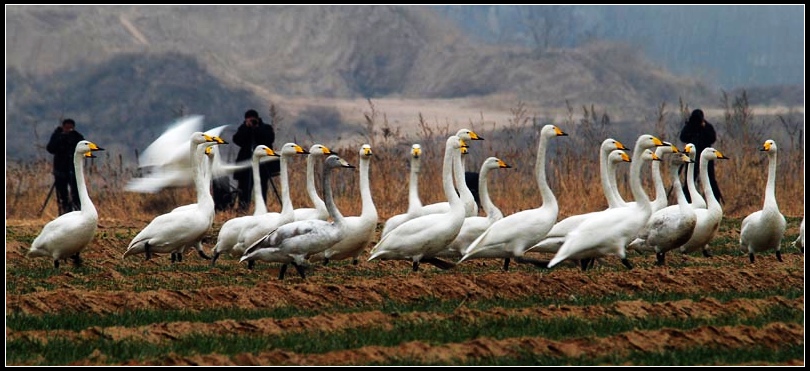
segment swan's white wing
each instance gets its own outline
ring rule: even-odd
[[[186,156],[186,162],[190,163],[188,158],[189,139],[192,133],[202,130],[203,120],[203,116],[199,115],[194,115],[181,118],[175,122],[143,151],[139,158],[139,167],[158,166],[163,166],[169,163],[180,161],[182,157]]]

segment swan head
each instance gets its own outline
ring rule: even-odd
[[[461,138],[455,135],[449,136],[446,142],[446,146],[448,146],[453,149],[460,150],[460,148],[467,147],[467,145],[465,141]]]
[[[679,151],[677,147],[673,144],[668,142],[662,142],[665,144],[662,146],[656,147],[655,152],[656,156],[661,157],[662,157],[666,154],[675,153],[679,153]]]
[[[506,163],[502,160],[496,157],[490,157],[485,160],[484,164],[486,167],[494,169],[499,168],[511,168],[513,167]]]
[[[320,144],[314,144],[314,145],[310,147],[309,152],[310,155],[323,156],[334,154],[329,148],[324,145]]]
[[[646,149],[642,152],[641,159],[644,161],[661,161],[661,158],[652,151],[650,149]]]
[[[690,158],[687,154],[683,153],[681,153],[677,155],[672,157],[672,163],[676,165],[680,163],[694,163],[694,160]]]
[[[541,130],[540,134],[544,137],[563,136],[567,136],[569,135],[561,130],[561,129],[554,125],[548,124],[550,125],[545,125]]]
[[[210,142],[220,144],[226,144],[228,143],[218,136],[212,136],[198,131],[191,134],[191,142],[198,145],[203,143]]]
[[[101,151],[105,149],[99,147],[95,144],[87,140],[83,140],[76,144],[75,153],[80,153],[86,158],[93,158],[97,157],[92,153],[96,151]]]
[[[422,154],[421,145],[419,144],[413,144],[411,150],[411,155],[413,158],[418,159],[421,155]]]
[[[355,168],[355,166],[350,164],[344,159],[338,156],[333,154],[326,158],[324,164],[325,168],[330,169],[342,167],[347,168]]]
[[[307,154],[311,153],[304,149],[296,143],[288,142],[283,145],[280,151],[280,155],[283,157],[289,157],[298,154]]]
[[[684,148],[683,152],[687,154],[690,158],[694,160],[696,156],[696,154],[695,145],[691,143],[687,143],[684,147]]]
[[[272,150],[272,149],[265,145],[258,145],[254,150],[253,156],[259,158],[266,157],[264,156],[273,157],[279,157],[279,154]]]
[[[614,150],[609,154],[608,159],[608,161],[612,163],[631,162],[631,160],[630,156],[626,154],[623,150]]]
[[[373,154],[371,146],[368,144],[363,144],[360,149],[359,152],[360,158],[370,158]]]
[[[777,150],[777,146],[774,140],[770,139],[766,141],[760,149],[760,151],[772,152],[776,152]]]
[[[630,150],[620,142],[619,141],[612,138],[607,138],[602,142],[601,146],[601,150],[607,153],[610,153],[610,151],[617,150]]]
[[[707,147],[702,151],[701,155],[701,159],[705,158],[708,160],[724,159],[728,159],[730,158],[724,155],[719,151],[711,147]]]
[[[464,128],[458,131],[455,135],[456,136],[462,139],[467,141],[472,140],[484,140],[484,138],[480,137],[478,134],[471,130]]]
[[[671,146],[671,144],[663,142],[662,140],[652,135],[647,134],[643,134],[637,139],[636,144],[636,150],[640,150],[647,149],[664,146]]]

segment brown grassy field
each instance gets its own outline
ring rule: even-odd
[[[673,253],[666,267],[656,267],[652,256],[629,254],[636,268],[628,271],[612,257],[586,273],[566,264],[549,271],[518,265],[504,273],[498,261],[476,260],[443,272],[428,265],[413,273],[408,262],[362,260],[357,266],[344,262],[311,266],[306,280],[288,272],[286,280],[278,281],[279,265],[259,263],[253,271],[231,258],[222,258],[216,267],[190,253],[180,264],[170,264],[168,257],[120,259],[129,242],[154,216],[194,201],[193,188],[168,189],[153,195],[122,192],[125,182],[137,172],[115,154],[104,153],[88,164],[88,189],[100,216],[96,238],[82,254],[86,265],[76,268],[66,264],[56,271],[49,259],[27,259],[24,254],[44,224],[58,214],[53,198],[39,214],[51,183],[49,162],[6,163],[6,363],[10,365],[392,365],[404,364],[537,365],[567,364],[578,365],[804,365],[804,256],[788,244],[795,239],[803,212],[803,152],[792,143],[780,142],[776,199],[789,224],[782,245],[785,262],[778,263],[771,252],[759,255],[754,265],[737,248],[741,218],[762,207],[768,160],[758,149],[765,140],[758,125],[742,123],[737,134],[724,135],[715,147],[732,159],[716,165],[717,178],[726,200],[721,230],[710,245],[714,258]],[[384,220],[407,209],[407,161],[410,142],[420,142],[425,150],[420,178],[420,194],[423,204],[442,201],[439,184],[442,138],[458,128],[422,127],[418,139],[382,135],[385,124],[373,111],[368,115],[374,155],[371,166],[372,195],[379,214],[378,235]],[[478,167],[484,158],[495,154],[515,168],[495,171],[489,181],[492,198],[505,215],[541,205],[533,172],[538,123],[517,107],[505,128],[472,125],[487,140],[473,142],[465,161],[469,171]],[[549,151],[547,170],[550,184],[560,203],[560,218],[607,207],[599,184],[597,158],[599,141],[614,133],[590,110],[581,118],[557,124],[571,136],[558,138]],[[345,216],[360,214],[357,172],[336,172],[337,205]],[[304,191],[304,161],[296,158],[291,173],[292,197],[295,207],[310,207]],[[238,215],[233,211],[217,213],[212,230],[202,243],[211,249],[223,222]],[[358,148],[346,146],[332,149],[356,165]],[[653,134],[672,140],[674,127],[661,121]],[[623,195],[629,199],[625,168],[619,183]],[[652,190],[647,168],[643,174],[649,194]],[[278,202],[270,197],[269,210],[279,210]]]

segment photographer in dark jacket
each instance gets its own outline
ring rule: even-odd
[[[73,158],[76,146],[80,141],[84,140],[84,136],[75,130],[75,121],[69,118],[63,120],[61,125],[56,128],[51,136],[46,148],[48,152],[54,155],[53,165],[54,185],[56,191],[60,215],[73,211],[80,210],[80,203]]]
[[[272,148],[275,137],[274,129],[271,125],[264,123],[255,110],[251,109],[244,113],[244,121],[238,128],[233,137],[233,142],[240,147],[236,160],[238,162],[251,159],[255,147],[259,145],[265,145]],[[239,197],[239,203],[238,210],[243,213],[247,211],[252,197],[252,171],[248,168],[234,173],[234,178],[238,181]],[[279,172],[279,161],[273,161],[261,164],[259,169],[260,175],[262,194],[266,201],[268,181],[271,176]]]
[[[696,181],[699,180],[699,169],[700,155],[705,148],[710,147],[716,140],[716,133],[714,127],[704,119],[704,112],[700,109],[695,109],[691,114],[680,134],[679,139],[685,144],[690,143],[694,144],[697,156],[694,164],[695,168],[694,175]],[[724,201],[715,178],[714,167],[714,161],[709,161],[707,170],[711,188],[716,199],[722,203]],[[687,200],[691,202],[690,196],[686,187],[686,182],[684,182],[684,190]]]

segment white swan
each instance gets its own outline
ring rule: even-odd
[[[466,180],[464,171],[463,163],[459,157],[459,166],[453,165],[453,175],[459,195],[465,208],[465,217],[474,216],[478,215],[478,207],[475,201],[474,197],[466,184]],[[437,213],[445,213],[449,211],[450,207],[449,202],[441,202],[422,206],[421,215]],[[472,130],[464,128],[458,131],[455,135],[467,143],[473,140],[485,140]]]
[[[450,206],[449,212],[429,214],[412,219],[402,224],[385,235],[372,249],[368,262],[376,259],[387,260],[408,260],[412,261],[414,271],[418,270],[420,262],[425,261],[444,269],[451,267],[450,263],[444,262],[434,257],[457,236],[465,218],[465,212],[463,203],[453,187],[453,163],[460,160],[461,153],[460,148],[465,145],[463,140],[454,135],[448,138],[446,142],[443,164],[442,179],[443,190]]]
[[[195,153],[196,163],[194,174],[194,179],[197,196],[196,207],[173,211],[156,217],[133,238],[122,258],[144,252],[146,260],[151,259],[152,253],[175,253],[188,246],[197,244],[208,231],[213,223],[214,209],[214,203],[210,191],[210,183],[206,183],[203,178],[204,168],[208,164],[202,158],[207,147],[220,144],[212,138],[200,132],[195,132],[192,136],[205,138],[205,142],[199,145]]]
[[[678,156],[673,156],[674,160],[670,164],[670,169],[673,188],[676,194],[677,204],[666,207],[653,213],[649,220],[636,239],[629,244],[627,248],[639,251],[655,251],[657,260],[655,264],[660,266],[665,264],[665,253],[679,247],[688,241],[693,234],[697,219],[695,210],[687,201],[679,178],[678,168],[681,164],[693,162],[686,153],[682,153]]]
[[[79,255],[91,242],[97,229],[98,215],[88,193],[83,170],[83,164],[84,158],[94,158],[93,151],[105,150],[85,139],[76,144],[74,152],[74,168],[78,189],[80,205],[80,210],[63,214],[46,224],[40,233],[34,240],[26,256],[31,257],[51,257],[54,261],[54,267],[59,268],[59,260],[70,257],[76,266],[81,265],[81,259]]]
[[[278,279],[283,279],[288,264],[293,264],[301,277],[305,279],[304,265],[307,257],[322,251],[346,237],[346,233],[344,221],[335,204],[331,186],[331,173],[334,168],[355,168],[337,155],[330,155],[324,162],[322,182],[326,206],[333,221],[326,221],[318,219],[295,221],[282,225],[264,236],[246,249],[245,254],[240,258],[240,262],[248,260],[249,268],[251,263],[257,260],[283,263]]]
[[[139,168],[145,169],[146,173],[143,177],[130,179],[125,187],[126,191],[144,193],[155,193],[166,187],[179,187],[192,185],[194,168],[190,154],[183,149],[188,147],[188,139],[194,132],[201,132],[203,116],[199,115],[191,115],[179,119],[167,130],[144,150],[138,158]],[[228,125],[223,125],[204,132],[208,136],[217,138]],[[241,168],[246,166],[233,166],[230,171]]]
[[[251,216],[241,216],[230,219],[224,223],[220,229],[214,249],[210,265],[214,266],[218,258],[222,253],[229,252],[233,252],[233,247],[238,241],[239,234],[247,223]],[[254,212],[253,216],[261,215],[268,212],[264,198],[262,194],[260,180],[259,163],[261,158],[270,157],[278,158],[280,156],[270,148],[264,145],[258,145],[254,150],[251,160],[252,164],[253,190]]]
[[[799,231],[799,235],[795,241],[793,242],[793,246],[799,248],[801,252],[803,252],[804,242],[804,225],[805,219],[803,216],[802,222],[801,220]]]
[[[588,218],[568,234],[565,241],[548,265],[549,269],[565,259],[589,259],[602,257],[608,255],[617,255],[628,269],[633,269],[627,258],[625,247],[646,223],[652,213],[649,199],[642,186],[640,176],[644,161],[656,161],[661,160],[649,149],[665,145],[661,140],[652,135],[644,134],[639,137],[635,143],[631,165],[630,185],[635,202],[633,206],[608,209]],[[584,270],[588,264],[582,264]]]
[[[754,264],[755,258],[754,253],[775,249],[777,260],[782,262],[781,251],[781,243],[786,227],[786,219],[779,210],[775,193],[777,158],[778,149],[775,141],[768,139],[759,150],[767,152],[769,160],[768,174],[763,209],[749,214],[742,222],[740,236],[740,248],[744,253],[748,253],[750,262]]]
[[[236,243],[233,248],[234,253],[243,255],[246,248],[252,245],[268,233],[282,225],[290,222],[294,220],[294,213],[292,203],[290,196],[289,184],[288,163],[293,156],[298,155],[308,154],[308,152],[295,143],[290,142],[283,145],[279,152],[280,156],[280,180],[282,207],[280,212],[270,212],[259,215],[253,215],[244,222],[245,224],[240,232]],[[248,266],[253,268],[253,262],[251,261]]]
[[[694,208],[707,208],[706,202],[698,190],[695,184],[694,173],[695,169],[696,151],[694,144],[688,142],[684,147],[684,151],[689,157],[693,161],[687,164],[687,175],[686,179],[687,187],[690,197],[690,205]]]
[[[667,206],[669,204],[660,169],[660,161],[653,161],[651,165],[651,175],[655,192],[655,198],[651,202],[651,206],[653,213]],[[664,158],[664,155],[671,153],[679,153],[679,151],[674,144],[664,141],[664,146],[657,147],[654,151],[655,155],[660,159]],[[621,197],[616,187],[615,178],[613,184],[616,195],[625,206],[631,207],[635,205],[635,201],[625,202]]]
[[[422,215],[422,205],[418,191],[418,178],[421,168],[421,156],[422,152],[420,144],[412,144],[411,152],[409,184],[408,203],[408,208],[406,213],[395,215],[387,219],[382,230],[381,236],[385,236],[386,234],[406,221]]]
[[[357,264],[359,256],[373,239],[378,221],[378,214],[372,198],[369,176],[370,164],[372,149],[370,145],[365,144],[360,148],[359,155],[360,187],[362,210],[359,216],[343,217],[343,228],[345,235],[340,241],[313,257],[314,261],[322,257],[324,266],[333,260],[340,260],[352,258],[352,264]]]
[[[623,162],[631,162],[630,157],[622,151],[627,149],[622,143],[611,138],[604,140],[600,146],[599,156],[600,166],[600,175],[603,192],[608,202],[608,208],[623,207],[627,205],[622,199],[615,188],[616,164]],[[570,216],[554,224],[543,240],[530,247],[527,251],[556,253],[565,240],[565,236],[572,230],[581,223],[596,212],[588,213]]]
[[[483,217],[479,216],[466,217],[456,238],[450,243],[446,249],[436,255],[440,258],[452,258],[457,260],[461,257],[464,250],[494,222],[503,218],[502,212],[493,204],[488,192],[487,177],[491,169],[510,168],[512,167],[497,157],[489,157],[482,164],[479,174],[479,193],[482,207],[487,215]]]
[[[321,144],[315,144],[309,149],[309,154],[306,160],[307,166],[306,183],[307,193],[314,207],[312,208],[302,208],[294,209],[294,221],[304,220],[313,219],[327,220],[329,215],[324,201],[319,196],[315,184],[315,166],[316,162],[320,162],[323,157],[334,154],[329,148]]]
[[[719,229],[723,214],[722,208],[712,192],[707,170],[708,162],[718,159],[729,159],[719,151],[711,147],[708,147],[701,152],[699,169],[700,182],[703,187],[703,191],[707,205],[707,209],[695,209],[697,221],[693,235],[684,245],[679,248],[680,252],[686,254],[702,249],[703,255],[707,257],[711,256],[707,250],[708,244]]]
[[[547,183],[545,167],[547,147],[550,138],[568,135],[554,125],[546,125],[541,129],[538,143],[535,167],[535,174],[542,198],[542,205],[537,208],[517,212],[495,222],[490,226],[464,250],[464,254],[458,263],[473,258],[505,258],[504,270],[508,270],[510,259],[514,258],[519,262],[525,262],[544,266],[545,264],[523,257],[526,250],[544,238],[556,221],[558,210],[557,200]]]

